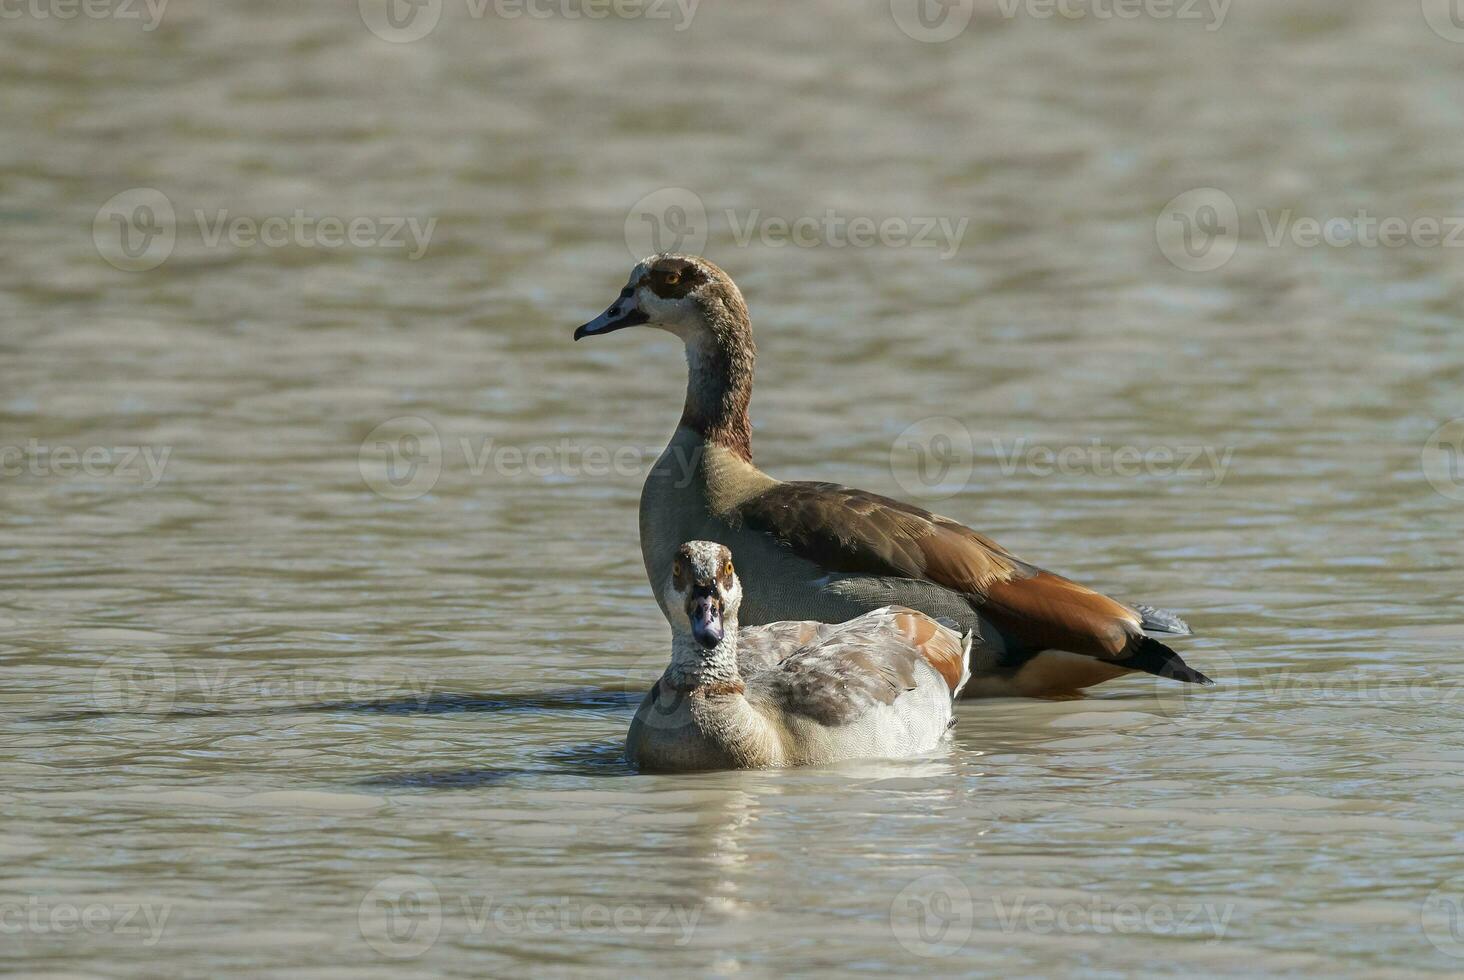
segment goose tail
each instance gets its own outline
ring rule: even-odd
[[[1141,629],[1148,634],[1160,634],[1170,636],[1185,636],[1192,635],[1192,630],[1184,620],[1171,611],[1148,605],[1136,604],[1132,608],[1138,612],[1142,619]]]
[[[974,635],[974,630],[968,630],[961,636],[962,652],[962,673],[958,682],[951,691],[951,697],[953,701],[958,700],[971,677],[971,653]]]

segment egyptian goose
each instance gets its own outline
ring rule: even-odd
[[[1202,685],[1211,681],[1153,636],[1187,635],[1191,630],[1177,615],[1151,607],[1125,604],[1019,559],[990,539],[955,521],[889,498],[829,483],[782,482],[762,472],[753,462],[748,412],[756,353],[745,301],[728,274],[704,258],[666,253],[641,260],[612,306],[573,333],[576,340],[643,324],[671,332],[683,340],[690,372],[681,422],[644,483],[640,504],[640,534],[646,571],[664,611],[671,614],[660,592],[682,541],[713,540],[734,549],[748,579],[741,617],[749,624],[812,619],[834,624],[885,606],[902,605],[948,621],[975,637],[967,696],[1063,696],[1134,670]]]
[[[953,723],[953,702],[968,678],[969,641],[918,611],[893,607],[876,610],[835,626],[800,621],[739,630],[738,614],[743,592],[728,549],[711,541],[692,541],[677,548],[668,577],[659,591],[672,628],[672,661],[640,705],[627,736],[626,757],[641,770],[674,771],[789,767],[856,759],[904,757],[933,749]]]

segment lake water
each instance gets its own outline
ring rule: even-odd
[[[0,948],[10,969],[62,975],[567,976],[666,969],[712,975],[833,972],[1415,975],[1464,971],[1464,627],[1460,620],[1464,353],[1457,322],[1464,285],[1464,35],[1438,3],[1305,0],[1140,7],[988,1],[938,12],[885,1],[666,5],[593,20],[582,6],[428,3],[415,13],[342,2],[116,4],[65,20],[63,0],[26,0],[0,22],[5,139],[0,140],[0,652],[7,674],[0,773]],[[654,235],[723,264],[748,296],[761,353],[754,413],[757,459],[777,476],[841,481],[918,501],[989,533],[1018,554],[1124,597],[1180,610],[1197,631],[1182,653],[1220,683],[1198,693],[1140,675],[1068,701],[965,702],[949,746],[923,759],[774,773],[637,776],[619,758],[634,703],[666,662],[668,638],[641,571],[635,515],[639,483],[679,413],[685,369],[673,339],[646,331],[572,345],[571,328],[605,307]]]

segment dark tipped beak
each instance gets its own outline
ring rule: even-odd
[[[695,597],[688,611],[693,637],[698,644],[706,649],[715,648],[722,640],[724,635],[721,606],[719,601],[710,597]]]
[[[634,299],[621,299],[599,316],[577,328],[572,336],[575,341],[585,337],[609,333],[624,328],[646,323],[649,319],[647,314],[633,306]]]

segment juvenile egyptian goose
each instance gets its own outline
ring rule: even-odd
[[[883,496],[830,483],[782,482],[762,472],[753,462],[748,409],[756,350],[744,298],[727,273],[703,258],[667,253],[646,258],[635,266],[623,291],[606,311],[574,332],[575,340],[643,324],[672,332],[684,341],[689,375],[681,422],[645,482],[640,503],[640,535],[647,574],[668,617],[671,613],[661,592],[681,542],[705,538],[733,548],[748,577],[741,617],[749,624],[812,619],[834,624],[891,604],[914,608],[976,634],[967,696],[1062,696],[1135,670],[1192,683],[1211,683],[1152,635],[1188,635],[1189,627],[1173,612],[1122,603],[1016,557],[988,538],[953,520]]]
[[[739,630],[738,614],[743,592],[728,549],[711,541],[692,541],[677,548],[668,576],[659,592],[672,629],[671,663],[638,708],[627,737],[627,759],[643,770],[674,771],[789,767],[855,759],[904,757],[933,749],[953,723],[953,702],[968,678],[969,641],[917,611],[891,607],[870,612],[837,626],[803,622]]]

